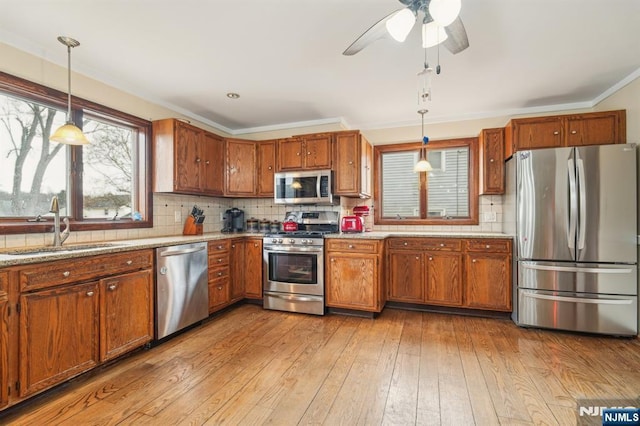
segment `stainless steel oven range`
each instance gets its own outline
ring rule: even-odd
[[[264,276],[263,295],[263,307],[267,309],[323,315],[325,311],[324,304],[324,243],[323,234],[338,232],[338,213],[330,211],[323,212],[287,212],[285,221],[295,221],[298,225],[298,231],[271,233],[266,235],[263,239]]]

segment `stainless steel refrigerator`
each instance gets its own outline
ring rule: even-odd
[[[514,213],[513,226],[516,236],[516,263],[513,318],[517,325],[616,335],[638,335],[637,226],[637,199],[636,144],[622,144],[566,148],[543,149],[517,152],[507,163],[507,214],[510,204]]]

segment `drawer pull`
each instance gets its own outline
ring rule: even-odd
[[[432,261],[433,261],[433,257],[429,257],[429,260]]]
[[[558,135],[559,133],[559,131],[554,131],[553,133],[554,135]]]
[[[353,249],[355,247],[352,245],[348,245],[349,250],[350,249]]]
[[[494,161],[493,157],[491,160],[490,158],[490,162],[493,163]]]
[[[406,246],[408,245],[408,242],[404,242],[403,245]]]
[[[129,261],[126,261],[127,266],[128,265],[132,265],[133,261],[131,260],[127,260]]]
[[[64,273],[63,271],[63,275],[64,277],[68,277],[70,276],[70,272],[69,271],[65,271]]]
[[[220,292],[222,290],[222,286],[218,286],[217,288]]]
[[[268,166],[268,170],[272,170],[274,168],[272,166]]]
[[[418,260],[421,258],[418,256],[416,256],[415,259]]]
[[[445,247],[445,245],[446,244],[442,243],[441,242],[440,247]]]
[[[201,162],[201,159],[198,157],[196,157],[196,162],[199,163]]]
[[[472,259],[472,263],[476,263],[476,259]]]
[[[110,286],[108,287],[110,291],[114,291],[117,287],[117,285],[115,284],[110,284],[112,285],[108,285]]]
[[[89,297],[90,297],[94,295],[94,292],[93,291],[89,291],[85,294]]]
[[[218,259],[218,263],[221,263],[223,260],[224,259],[220,258]]]
[[[487,244],[485,247],[488,249],[490,248],[490,245]]]
[[[578,132],[576,130],[572,130],[571,133],[571,134],[575,134]]]
[[[219,277],[223,275],[223,272],[218,272],[218,275]]]
[[[205,162],[206,165],[209,165],[210,163],[209,159],[208,161],[207,159]]]
[[[223,249],[224,246],[222,245],[218,245],[220,246],[217,246],[218,251],[219,250]]]
[[[258,243],[254,243],[254,247],[257,248],[258,247]]]

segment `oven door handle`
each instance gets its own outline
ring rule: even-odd
[[[323,253],[323,247],[307,247],[275,248],[272,246],[266,246],[263,248],[265,253],[281,253],[285,254],[298,253]]]
[[[319,299],[317,298],[313,298],[308,296],[294,295],[288,295],[276,293],[269,292],[265,292],[264,294],[270,297],[272,297],[286,300],[291,301],[307,301],[305,302],[315,301]]]

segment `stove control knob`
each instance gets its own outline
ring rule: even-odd
[[[279,238],[277,242],[281,244],[282,242],[283,244],[283,240],[281,237],[280,240]]]
[[[303,244],[310,244],[311,241],[306,239],[304,239],[300,242]]]
[[[294,244],[295,244],[295,239],[291,238],[293,239],[289,239],[289,243]]]
[[[277,243],[278,241],[278,239],[274,238],[271,240],[271,243]]]

